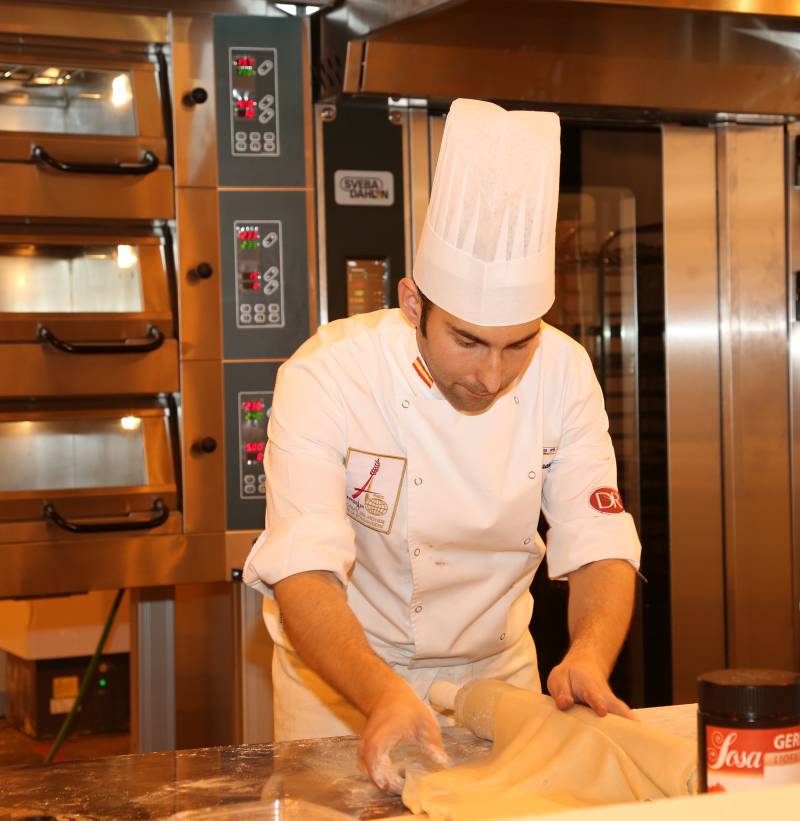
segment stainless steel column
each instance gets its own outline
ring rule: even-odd
[[[797,152],[800,145],[800,125],[795,123],[788,127],[787,151],[788,227],[788,253],[789,257],[788,280],[789,285],[788,294],[790,344],[790,368],[791,390],[790,400],[791,418],[791,439],[790,443],[791,463],[791,480],[793,511],[793,590],[792,599],[794,622],[794,669],[800,669],[800,186],[798,158]]]
[[[131,748],[134,753],[170,751],[175,750],[175,624],[174,587],[160,587],[131,590]]]
[[[784,126],[729,126],[718,129],[718,156],[720,259],[721,354],[727,622],[727,662],[731,666],[792,668],[794,662],[793,623],[789,410],[789,393]],[[706,613],[698,615],[705,631]],[[705,575],[705,566],[696,568]]]
[[[696,675],[725,665],[725,626],[721,444],[716,173],[716,138],[713,129],[669,127],[663,129],[664,246],[665,250],[665,305],[668,435],[670,552],[673,682],[673,698],[676,703],[696,701]]]

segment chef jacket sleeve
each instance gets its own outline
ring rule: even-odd
[[[266,508],[265,529],[251,551],[244,569],[244,582],[263,593],[271,593],[269,587],[289,576],[308,571],[330,571],[346,586],[355,557],[354,533],[345,511],[344,418],[342,403],[335,380],[312,356],[285,363],[279,371],[268,428],[268,440],[265,457]]]
[[[638,569],[641,548],[632,517],[614,499],[612,491],[617,492],[617,477],[615,456],[608,430],[608,422],[601,389],[586,351],[578,345],[571,345],[567,361],[563,363],[563,378],[560,402],[561,433],[557,451],[549,468],[544,469],[542,509],[549,525],[547,536],[548,571],[550,578],[557,579],[591,562],[606,559],[624,559]]]

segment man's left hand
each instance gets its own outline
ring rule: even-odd
[[[573,706],[576,702],[586,704],[599,716],[604,716],[610,713],[626,718],[637,720],[629,706],[623,701],[614,695],[608,683],[606,674],[600,663],[589,655],[580,655],[570,652],[559,665],[552,670],[548,678],[547,687],[558,708],[564,711]]]

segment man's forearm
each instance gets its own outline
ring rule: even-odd
[[[571,642],[569,654],[592,656],[608,677],[624,641],[629,627],[633,608],[635,580],[635,569],[625,560],[604,560],[589,564],[569,574],[569,596],[568,619]]]
[[[284,628],[294,648],[306,664],[366,715],[370,713],[376,701],[389,687],[398,685],[402,680],[371,650],[361,626],[347,603],[344,592],[336,577],[329,573],[320,571],[303,573],[288,577],[275,585],[275,594],[282,616]]]

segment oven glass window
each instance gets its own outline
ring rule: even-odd
[[[0,131],[119,136],[136,136],[136,121],[130,74],[126,72],[82,69],[69,65],[57,66],[2,62],[0,66]]]
[[[0,464],[13,465],[13,469],[0,471],[0,491],[38,491],[139,486],[146,484],[147,474],[142,419],[133,415],[114,419],[27,421],[0,422]]]
[[[102,247],[0,246],[0,312],[11,313],[137,313],[144,310],[139,249],[135,246],[125,245]]]

